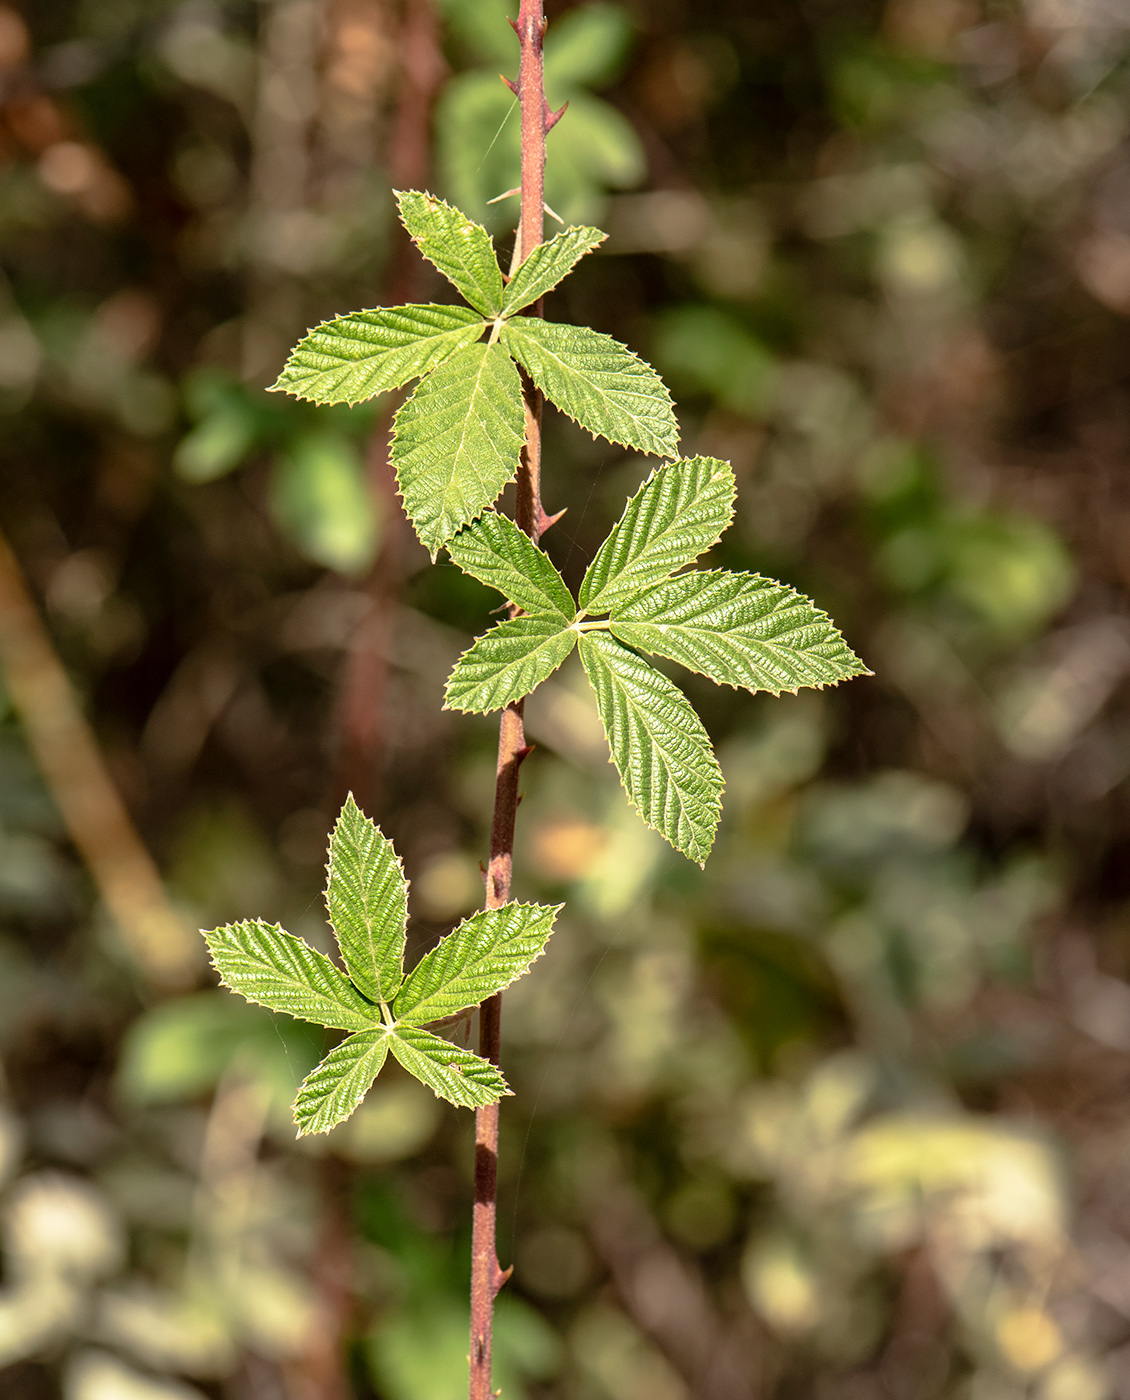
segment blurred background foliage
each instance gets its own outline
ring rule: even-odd
[[[506,997],[501,1231],[516,1272],[500,1303],[496,1381],[506,1400],[1022,1400],[1130,1398],[1130,688],[1130,393],[1130,12],[1120,0],[564,0],[549,4],[548,95],[571,106],[549,141],[548,201],[564,220],[599,220],[612,236],[553,297],[552,314],[614,333],[654,361],[675,388],[686,447],[734,461],[740,510],[718,560],[786,577],[829,609],[876,675],[827,694],[753,698],[686,681],[718,744],[728,784],[722,832],[705,874],[679,860],[627,810],[589,702],[568,667],[531,698],[517,892],[568,904],[547,959]],[[410,875],[417,950],[479,902],[494,758],[493,724],[440,712],[445,672],[496,599],[446,564],[432,569],[404,525],[386,467],[389,402],[340,413],[265,395],[288,347],[310,323],[353,307],[449,295],[394,225],[391,187],[433,187],[489,222],[506,252],[517,180],[517,112],[496,74],[517,62],[504,0],[5,0],[0,9],[0,508],[0,733],[1,1393],[15,1400],[438,1400],[464,1387],[472,1123],[390,1067],[354,1119],[325,1139],[295,1144],[286,1108],[321,1035],[214,991],[191,928],[262,914],[325,946],[319,895],[327,825],[349,787],[398,844]],[[573,583],[647,464],[547,418],[546,507],[569,510],[546,544]]]

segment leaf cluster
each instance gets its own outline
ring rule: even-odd
[[[583,578],[576,603],[551,561],[509,519],[490,511],[447,544],[452,560],[467,573],[502,592],[517,614],[493,627],[460,657],[446,685],[447,706],[476,714],[501,708],[523,697],[556,670],[576,646],[593,689],[613,759],[630,798],[645,821],[691,859],[703,863],[712,845],[720,814],[722,777],[705,728],[680,689],[639,654],[643,652],[676,662],[723,685],[775,693],[825,685],[867,672],[825,613],[793,589],[755,574],[712,569],[677,573],[716,543],[732,518],[735,483],[729,463],[703,456],[663,464],[644,482],[597,553]]]
[[[261,920],[245,920],[204,933],[222,983],[258,1005],[349,1034],[305,1077],[293,1106],[300,1135],[327,1131],[350,1115],[364,1097],[389,1053],[439,1096],[459,1106],[479,1107],[511,1092],[496,1065],[436,1035],[428,1026],[479,1004],[525,973],[545,948],[558,909],[553,907],[514,903],[472,914],[404,975],[408,885],[392,845],[348,797],[331,836],[325,902],[346,972],[303,940]]]
[[[678,447],[678,431],[668,390],[653,369],[614,338],[586,327],[568,326],[522,315],[607,236],[593,227],[570,228],[530,251],[508,282],[503,277],[488,232],[456,209],[424,191],[398,192],[400,218],[419,248],[470,304],[466,307],[434,304],[380,308],[336,318],[312,329],[296,347],[273,388],[319,404],[354,403],[421,380],[396,414],[391,458],[407,515],[433,558],[446,541],[490,506],[516,474],[524,438],[525,412],[519,366],[549,401],[590,432],[647,454],[673,455]]]

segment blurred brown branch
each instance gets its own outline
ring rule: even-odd
[[[101,897],[117,925],[125,947],[146,979],[160,987],[182,986],[193,981],[202,961],[202,943],[172,908],[152,858],[146,850],[115,787],[67,675],[28,592],[18,563],[7,541],[0,534],[0,665],[31,749],[75,843],[84,858]]]

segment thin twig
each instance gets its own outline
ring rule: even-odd
[[[490,1400],[494,1299],[511,1271],[500,1268],[496,1240],[499,1104],[477,1110],[471,1294],[470,1400]],[[517,92],[521,108],[521,212],[515,259],[518,263],[542,241],[546,121],[542,44],[545,26],[542,0],[523,0],[515,27],[521,47]],[[502,712],[490,857],[486,880],[486,908],[497,908],[509,901],[520,767],[529,750],[525,740],[521,700]],[[546,523],[540,495],[541,399],[533,385],[524,377],[525,411],[525,440],[518,474],[515,516],[518,524],[536,544]],[[496,994],[480,1008],[480,1053],[494,1064],[499,1064],[501,996]]]

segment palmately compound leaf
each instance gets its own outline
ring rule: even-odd
[[[327,910],[349,975],[364,994],[376,1001],[390,1002],[402,982],[407,914],[408,885],[392,844],[362,812],[349,793],[331,836],[325,897]]]
[[[426,954],[407,977],[393,1007],[397,1020],[419,1025],[479,1004],[527,972],[534,961],[543,953],[560,907],[511,902],[500,908],[480,911],[470,916]]]
[[[478,520],[455,535],[446,545],[452,560],[466,573],[499,591],[506,599],[532,614],[547,616],[558,615],[567,621],[572,619],[576,610],[571,594],[552,562],[512,520],[489,510]]]
[[[551,239],[535,247],[523,261],[508,283],[503,296],[502,309],[504,315],[511,315],[532,303],[556,286],[572,269],[581,258],[607,239],[607,234],[595,228],[582,226],[568,228]]]
[[[396,191],[402,223],[422,253],[440,270],[474,308],[489,318],[497,315],[502,306],[503,280],[489,234],[460,211],[428,193],[420,191]]]
[[[354,1034],[330,1051],[302,1082],[293,1106],[293,1112],[300,1136],[328,1131],[352,1114],[365,1096],[384,1063],[389,1048],[389,1033],[385,1026]]]
[[[869,673],[825,613],[793,589],[757,575],[724,571],[694,572],[669,579],[641,593],[613,613],[608,627],[613,635],[629,645],[675,661],[722,684],[778,693],[809,686],[819,687]]]
[[[487,1060],[415,1026],[398,1026],[389,1038],[390,1049],[402,1066],[439,1096],[458,1106],[477,1109],[512,1093],[500,1071]]]
[[[553,323],[534,318],[519,318],[505,323],[500,337],[507,350],[526,370],[536,385],[555,406],[592,434],[646,453],[672,455],[677,451],[679,434],[668,389],[653,369],[612,337],[588,328]]]
[[[584,577],[579,592],[580,607],[592,614],[611,612],[644,589],[658,583],[714,545],[732,520],[735,485],[731,464],[711,457],[698,456],[663,465],[653,472],[627,504],[619,522],[600,547]]]
[[[273,389],[319,404],[354,404],[405,384],[428,373],[450,355],[480,339],[485,324],[481,316],[463,307],[423,304],[362,311],[330,320],[309,331],[293,350]]]
[[[500,709],[527,695],[558,668],[569,655],[577,639],[577,632],[559,617],[519,617],[499,623],[475,642],[458,660],[446,684],[445,707],[468,713],[486,713]]]
[[[456,352],[423,381],[396,414],[391,456],[406,511],[418,535],[434,558],[440,547],[464,525],[482,513],[516,474],[524,433],[524,410],[520,378],[511,360],[498,345],[479,343]]]
[[[648,825],[659,831],[671,845],[696,862],[704,863],[713,843],[720,815],[723,779],[704,726],[680,690],[639,656],[602,632],[588,632],[581,635],[580,650],[616,766],[631,801]]]
[[[223,984],[259,1005],[320,1025],[352,1031],[371,1029],[380,1020],[378,1008],[369,1003],[329,959],[301,939],[261,920],[245,920],[204,933],[212,958]]]

